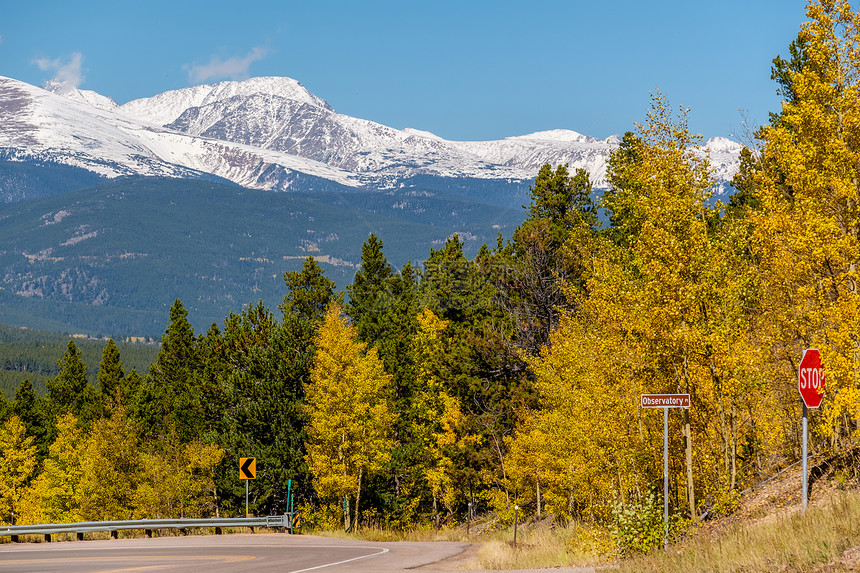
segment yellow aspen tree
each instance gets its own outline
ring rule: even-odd
[[[779,121],[760,130],[763,143],[759,168],[754,177],[762,207],[751,214],[757,234],[753,247],[759,259],[767,311],[771,316],[769,342],[785,363],[783,383],[796,381],[796,370],[803,348],[817,346],[822,352],[827,381],[827,397],[822,404],[823,417],[833,441],[860,431],[860,293],[858,289],[858,259],[860,255],[860,19],[846,0],[817,0],[807,3],[808,21],[802,25],[798,38],[804,47],[802,64],[786,72],[792,96],[783,106]]]
[[[306,389],[305,407],[308,418],[308,437],[306,461],[313,476],[314,485],[321,498],[344,500],[344,526],[348,529],[358,525],[361,490],[364,479],[380,470],[389,459],[393,444],[391,433],[394,418],[390,404],[392,377],[386,373],[375,348],[367,349],[367,344],[358,341],[356,329],[346,321],[339,306],[333,303],[328,309],[316,338],[316,353]],[[354,501],[354,518],[350,519],[350,500]]]
[[[661,93],[653,98],[647,121],[638,127],[639,145],[635,171],[608,195],[606,202],[617,221],[625,219],[634,227],[628,231],[627,248],[622,252],[625,278],[633,288],[624,289],[628,297],[619,298],[598,279],[588,304],[600,315],[620,303],[623,308],[610,311],[614,316],[626,311],[628,340],[637,354],[647,358],[651,392],[691,393],[694,405],[700,398],[701,381],[705,376],[699,357],[708,354],[702,332],[706,322],[707,283],[700,279],[712,264],[715,253],[710,244],[709,221],[716,216],[716,209],[708,206],[713,182],[708,161],[695,154],[693,148],[701,139],[689,132],[686,125],[686,110],[675,116]],[[696,517],[692,423],[689,410],[680,411],[683,422],[686,494],[690,516]]]
[[[642,426],[638,424],[637,408],[641,366],[613,329],[603,329],[601,325],[579,313],[569,313],[562,316],[558,327],[550,334],[550,344],[542,349],[540,356],[529,360],[539,395],[540,408],[527,414],[519,423],[513,438],[508,440],[509,451],[505,461],[513,481],[522,488],[519,493],[525,501],[537,503],[538,487],[547,511],[556,515],[601,521],[607,519],[615,502],[648,490],[651,464],[649,451],[643,447]],[[534,491],[534,499],[525,486]]]
[[[153,450],[141,454],[138,473],[139,479],[134,495],[133,503],[136,518],[191,518],[204,517],[215,511],[214,495],[208,495],[214,491],[214,468],[223,459],[224,451],[215,444],[207,444],[198,440],[183,444],[175,434],[169,437],[166,443]]]
[[[12,415],[0,428],[0,521],[9,524],[15,524],[21,501],[25,493],[26,485],[33,474],[36,467],[36,448],[33,444],[34,438],[26,434],[26,427],[20,418],[16,415]]]
[[[686,113],[670,109],[662,95],[655,96],[645,123],[637,127],[637,135],[629,134],[610,162],[610,188],[602,198],[612,221],[608,232],[592,241],[584,294],[573,307],[578,309],[563,320],[549,347],[530,363],[543,406],[520,426],[512,449],[537,442],[528,435],[542,428],[563,427],[570,435],[549,442],[566,462],[573,479],[570,507],[587,507],[592,514],[606,514],[606,508],[592,507],[593,500],[639,501],[662,479],[662,417],[641,409],[638,402],[642,393],[690,393],[693,407],[670,415],[670,436],[683,436],[683,449],[678,453],[678,439],[670,439],[673,463],[673,483],[681,483],[688,514],[696,519],[699,495],[735,488],[737,484],[737,447],[747,404],[745,397],[758,381],[742,361],[750,355],[750,301],[756,291],[740,225],[732,226],[722,219],[721,205],[711,199],[713,184],[708,159],[695,151],[701,140],[687,130]]]
[[[81,468],[82,472],[78,496],[78,503],[82,518],[87,521],[123,519],[130,519],[134,513],[133,498],[138,481],[139,465],[139,430],[135,423],[130,419],[124,406],[120,405],[114,407],[109,416],[98,420],[93,423],[83,446],[84,453]]]
[[[420,446],[424,462],[423,473],[432,493],[434,510],[438,521],[437,502],[441,501],[451,517],[459,489],[455,481],[458,460],[465,449],[477,443],[478,437],[464,432],[465,420],[458,398],[446,392],[440,372],[446,349],[444,334],[449,322],[442,320],[429,309],[425,309],[417,316],[418,330],[413,338],[413,354],[415,363],[417,394],[412,404],[413,435]]]
[[[34,479],[25,497],[25,508],[23,512],[30,523],[52,523],[75,522],[81,520],[79,508],[80,500],[78,493],[83,472],[82,468],[85,440],[85,433],[79,428],[77,419],[73,414],[69,413],[57,418],[57,438],[49,447],[49,456],[45,459],[41,473]]]

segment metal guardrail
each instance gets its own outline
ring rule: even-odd
[[[80,541],[83,537],[83,533],[109,531],[114,538],[119,530],[136,529],[145,531],[147,536],[151,536],[153,530],[166,529],[215,528],[217,535],[223,527],[257,527],[286,528],[291,534],[297,522],[298,512],[275,516],[234,518],[200,518],[154,519],[82,522],[73,523],[0,526],[0,536],[11,536],[15,542],[20,535],[44,535],[47,542],[51,535],[63,533],[74,533]]]

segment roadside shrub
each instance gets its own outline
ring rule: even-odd
[[[662,517],[662,506],[656,502],[653,493],[643,499],[623,505],[619,503],[615,505],[612,514],[612,524],[611,531],[619,550],[624,554],[646,553],[652,549],[661,545],[663,540],[664,528]]]

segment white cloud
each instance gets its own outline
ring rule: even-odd
[[[211,79],[220,78],[227,78],[235,80],[247,79],[249,76],[249,68],[252,63],[261,59],[268,54],[268,50],[263,47],[255,47],[252,51],[243,58],[235,57],[223,60],[216,56],[212,57],[208,64],[203,64],[187,65],[183,68],[188,71],[190,81],[194,83],[200,83]]]
[[[55,71],[57,75],[52,79],[68,87],[75,88],[79,87],[83,81],[82,68],[83,55],[79,52],[75,52],[66,60],[59,58],[52,60],[44,58],[33,61],[42,71]]]

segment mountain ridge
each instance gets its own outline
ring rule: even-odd
[[[108,178],[133,175],[194,178],[205,172],[246,187],[279,191],[297,190],[293,183],[301,173],[358,189],[389,189],[409,185],[409,177],[430,176],[453,180],[466,178],[525,183],[531,180],[544,163],[587,169],[596,188],[606,187],[606,161],[619,142],[617,135],[602,140],[570,130],[558,129],[513,136],[493,141],[449,141],[428,132],[409,128],[397,129],[367,120],[337,113],[325,100],[311,93],[296,79],[280,77],[263,77],[182,88],[118,105],[108,97],[55,82],[43,89],[0,75],[0,115],[9,120],[0,129],[0,147],[17,154],[82,167]],[[699,148],[698,153],[711,144],[717,182],[726,185],[737,170],[741,145],[724,138],[714,138]]]

